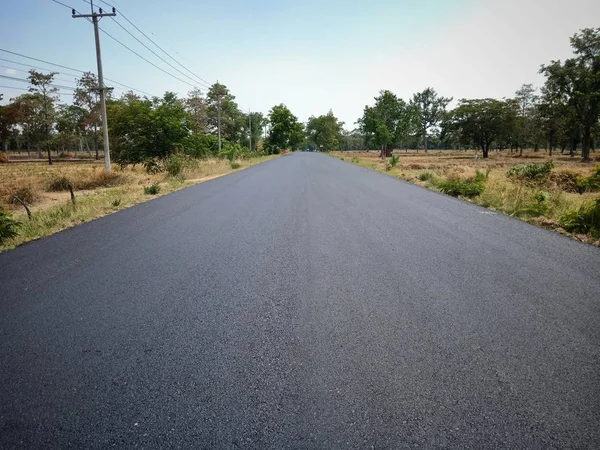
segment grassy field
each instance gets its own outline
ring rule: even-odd
[[[600,197],[600,169],[599,165],[581,163],[578,159],[559,154],[549,158],[545,152],[525,151],[522,156],[508,152],[490,152],[489,159],[482,159],[473,151],[431,151],[427,153],[398,151],[394,152],[395,161],[381,159],[377,151],[365,152],[331,152],[333,156],[425,187],[450,194],[542,227],[554,230],[588,243],[600,245],[600,237],[594,229],[590,232],[583,232],[579,229],[567,231],[567,217],[579,216],[590,209]],[[546,173],[523,174],[522,165],[537,170],[551,161],[546,167],[554,166]],[[594,215],[597,224],[598,213],[596,208]],[[517,165],[512,174],[508,174],[509,170]]]
[[[0,244],[0,251],[11,249],[26,242],[50,235],[56,232],[177,190],[248,167],[275,157],[270,156],[235,161],[231,163],[222,159],[194,160],[186,161],[182,172],[176,176],[170,176],[164,172],[148,174],[142,166],[128,166],[124,168],[114,165],[111,175],[104,174],[102,162],[60,162],[50,166],[46,163],[16,163],[0,164],[0,208],[20,222],[19,235]],[[15,195],[29,206],[32,216],[29,220],[25,208],[14,199]],[[71,201],[68,184],[73,187],[75,196],[75,205]]]

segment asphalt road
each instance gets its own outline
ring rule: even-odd
[[[323,155],[293,154],[142,204],[0,255],[0,448],[321,448],[328,449],[371,448],[600,448],[600,250],[478,207]]]

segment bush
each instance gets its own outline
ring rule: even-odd
[[[560,217],[559,222],[560,226],[570,232],[589,234],[594,237],[600,238],[600,199],[598,199],[593,203],[589,203],[583,206],[576,211],[569,212]]]
[[[0,213],[0,244],[18,235],[18,229],[21,224],[13,219],[1,210]]]
[[[397,164],[399,160],[399,157],[396,155],[392,155],[389,161],[391,167],[396,167]]]
[[[488,179],[491,171],[491,168],[488,168],[485,173],[481,172],[480,171],[476,169],[475,174],[474,180],[478,182],[482,182]]]
[[[484,189],[483,183],[473,180],[451,180],[447,181],[442,181],[437,183],[437,188],[444,193],[456,197],[462,197],[471,198],[480,195]]]
[[[161,188],[158,184],[155,183],[149,186],[145,187],[144,188],[144,194],[149,195],[156,195],[160,192]]]
[[[587,192],[593,192],[600,191],[600,165],[596,165],[593,174],[589,177],[578,176],[576,180],[577,192],[581,194]]]
[[[145,169],[146,173],[150,174],[151,175],[160,173],[163,169],[157,160],[155,159],[149,158],[151,159],[146,159],[142,164]]]
[[[208,134],[194,134],[185,137],[176,148],[181,152],[191,157],[200,159],[218,155],[218,137]]]
[[[418,179],[419,177],[419,180],[424,182],[426,181],[433,180],[434,178],[434,176],[432,172],[427,171],[419,174]]]
[[[236,169],[240,168],[241,166],[241,164],[240,163],[235,161],[231,161],[230,164],[231,168],[235,170]]]
[[[554,165],[553,161],[549,161],[543,164],[526,164],[514,166],[508,169],[506,173],[508,177],[511,177],[529,181],[539,181],[548,178]]]
[[[72,183],[70,181],[66,176],[62,176],[52,179],[48,185],[47,190],[50,192],[68,191],[68,185]]]
[[[121,204],[121,199],[119,198],[114,199],[111,203],[111,206],[116,207],[120,206]]]
[[[21,204],[15,199],[15,195],[17,197],[25,203],[29,205],[34,203],[38,199],[36,194],[31,187],[27,186],[28,187],[23,187],[18,189],[10,194],[7,199],[7,202],[11,204]]]
[[[5,153],[0,152],[0,164],[7,163],[9,162],[9,160]]]
[[[164,167],[169,176],[174,177],[180,176],[186,166],[187,162],[182,155],[174,154],[165,159],[164,163]]]

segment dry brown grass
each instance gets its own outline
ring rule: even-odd
[[[488,159],[475,158],[476,151],[431,151],[427,154],[414,152],[394,151],[399,158],[396,168],[390,168],[379,156],[379,152],[332,152],[333,156],[385,173],[428,188],[436,189],[436,181],[462,181],[473,179],[477,172],[488,173],[484,192],[470,201],[544,227],[564,232],[559,225],[560,217],[570,211],[576,210],[582,205],[600,197],[598,192],[579,194],[577,187],[577,177],[590,177],[594,170],[594,164],[581,163],[577,157],[571,158],[565,155],[556,154],[550,157],[544,152],[525,151],[523,155],[507,152],[491,152]],[[555,166],[547,180],[535,183],[527,183],[507,177],[506,172],[511,166],[533,163],[540,164],[550,160],[554,161]],[[593,238],[582,236],[574,236],[584,241],[594,243]],[[538,201],[543,196],[545,200]]]

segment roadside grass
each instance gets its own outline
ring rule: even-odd
[[[582,233],[581,230],[594,229],[593,224],[587,228],[583,226],[571,227],[571,233],[562,226],[580,211],[589,211],[600,197],[597,180],[600,173],[600,167],[590,164],[581,163],[578,159],[556,154],[550,158],[543,152],[525,151],[521,157],[507,152],[491,152],[488,159],[474,159],[475,151],[431,151],[427,154],[401,151],[394,151],[395,167],[387,160],[379,159],[379,152],[332,152],[331,155],[370,169],[434,190],[439,191],[517,218],[541,227],[557,231],[585,242],[600,246],[600,241],[596,233]],[[579,213],[580,220],[594,216]]]
[[[177,176],[171,176],[167,172],[148,174],[142,166],[120,168],[113,164],[113,173],[107,176],[101,163],[62,163],[49,166],[43,163],[12,163],[0,165],[0,210],[8,212],[13,219],[19,222],[18,235],[6,240],[0,244],[0,251],[12,249],[29,241],[45,237],[57,232],[154,198],[272,159],[277,156],[266,156],[239,160],[234,169],[228,160],[212,159],[190,161]],[[14,200],[14,195],[22,195],[27,193],[27,199],[22,199],[30,209],[33,216],[29,220],[22,205]],[[66,184],[72,184],[75,196],[75,204],[72,203]],[[145,194],[144,190],[153,185],[159,188],[149,195]]]

